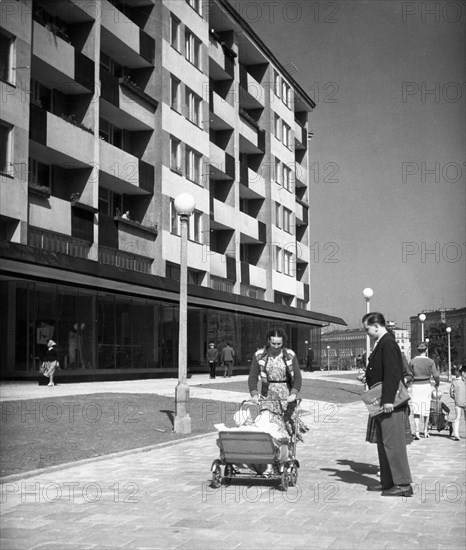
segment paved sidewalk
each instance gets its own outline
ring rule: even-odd
[[[1,485],[1,549],[111,549],[137,548],[183,549],[193,548],[366,549],[382,548],[463,550],[465,543],[465,426],[461,424],[461,442],[453,442],[445,431],[409,445],[409,455],[416,494],[411,498],[388,498],[367,491],[367,486],[377,482],[377,447],[364,442],[367,414],[361,403],[340,406],[314,401],[307,417],[310,430],[298,448],[299,470],[298,486],[283,493],[264,480],[258,485],[237,484],[217,489],[209,488],[211,462],[219,456],[214,433],[144,452],[136,452],[95,462],[80,463],[73,467],[23,478]],[[173,382],[160,380],[125,383],[125,392],[137,391],[139,385],[146,390],[153,384],[154,393],[168,391],[173,395]],[[1,386],[2,399],[17,398],[14,387]],[[102,389],[105,383],[94,383],[95,392],[123,390]],[[50,390],[71,391],[68,384]],[[27,398],[37,398],[47,388],[39,387],[40,393]],[[231,399],[238,402],[238,392],[232,392]],[[190,378],[190,386],[200,382]]]

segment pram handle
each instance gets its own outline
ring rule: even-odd
[[[248,403],[255,404],[260,404],[270,402],[283,402],[283,401],[287,402],[287,398],[280,398],[278,399],[261,399],[257,400],[249,399],[244,400],[241,404],[241,406]],[[291,403],[295,402],[299,405],[301,403],[302,399],[303,398],[297,398],[293,401],[289,403]]]

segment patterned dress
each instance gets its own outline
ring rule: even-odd
[[[260,402],[261,409],[271,411],[271,421],[275,423],[291,437],[295,432],[295,425],[297,428],[297,439],[302,441],[302,433],[309,431],[298,415],[296,402],[287,403],[286,400],[290,394],[291,387],[291,383],[286,363],[282,352],[275,357],[268,355],[261,370],[262,395],[266,402]],[[269,400],[277,400],[279,399],[283,401],[266,401]]]

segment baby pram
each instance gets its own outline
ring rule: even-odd
[[[435,429],[439,432],[443,430],[449,430],[449,434],[451,437],[453,431],[452,422],[447,419],[450,411],[449,407],[442,401],[442,392],[438,389],[434,389],[431,395],[431,404],[429,418],[429,429]]]
[[[222,483],[230,484],[233,478],[250,480],[264,477],[263,473],[269,464],[273,464],[273,473],[265,476],[275,482],[279,482],[281,490],[285,491],[297,483],[299,463],[296,457],[296,449],[300,399],[297,399],[296,412],[296,420],[294,424],[294,432],[291,437],[276,439],[266,432],[241,430],[235,431],[219,431],[219,437],[217,444],[220,450],[220,457],[213,462],[211,467],[212,475],[212,487],[218,488]],[[257,406],[268,401],[278,401],[276,400],[262,400],[258,403],[251,401],[244,401],[241,405],[241,410],[249,406]]]

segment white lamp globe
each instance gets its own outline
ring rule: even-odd
[[[372,298],[373,294],[373,290],[370,288],[365,288],[363,291],[363,295],[366,300],[370,300]]]
[[[446,330],[447,333],[450,333],[452,329],[450,328],[452,327],[447,327]]]
[[[426,319],[426,315],[422,313],[418,315],[418,317],[421,322],[424,322]]]
[[[191,215],[194,210],[195,206],[195,200],[193,196],[188,193],[181,193],[175,198],[174,205],[178,215]]]

